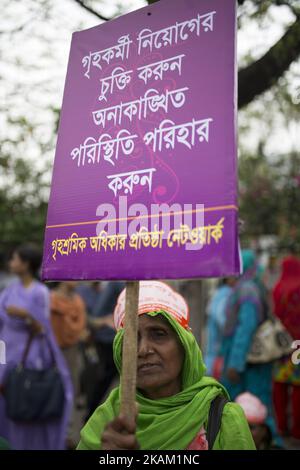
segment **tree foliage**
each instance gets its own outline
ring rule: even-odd
[[[72,31],[89,27],[146,4],[141,0],[69,0],[62,2],[58,0],[3,0],[2,15],[0,26],[0,111],[1,115],[0,156],[0,238],[3,249],[27,239],[42,242],[50,180],[62,92],[63,77],[56,72],[67,60],[59,56],[61,43],[69,41]],[[241,215],[246,221],[249,234],[255,236],[265,233],[278,233],[284,240],[300,226],[295,205],[299,203],[299,187],[296,183],[299,173],[299,156],[290,150],[288,155],[269,155],[268,146],[272,128],[276,127],[279,115],[288,128],[292,120],[299,120],[300,88],[299,60],[300,48],[300,9],[298,0],[238,0],[238,26],[242,32],[250,22],[258,22],[264,35],[265,23],[272,21],[272,15],[281,11],[289,14],[290,19],[276,40],[258,56],[254,48],[241,58],[238,77],[239,85],[240,133],[240,193]],[[259,123],[260,146],[252,145],[252,151],[247,146],[252,121]],[[24,54],[24,46],[32,45],[31,54]],[[56,91],[59,82],[62,91]],[[282,230],[287,224],[291,229]],[[148,0],[149,5],[155,0]]]
[[[289,249],[293,247],[295,251],[300,252],[300,234],[299,230],[300,224],[300,155],[296,152],[277,156],[271,166],[265,154],[262,143],[256,155],[244,155],[240,158],[239,173],[240,197],[240,215],[246,222],[245,233],[244,237],[246,241],[250,239],[257,239],[261,236],[275,234],[279,237],[278,248]]]

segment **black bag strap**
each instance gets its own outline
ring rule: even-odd
[[[34,336],[34,333],[30,332],[30,334],[28,336],[25,347],[22,357],[20,365],[24,367],[25,366],[25,362],[27,358]]]
[[[207,431],[206,436],[208,443],[208,450],[212,450],[215,440],[220,429],[222,417],[224,406],[228,403],[228,399],[223,395],[218,395],[211,403],[208,418]]]
[[[28,336],[24,350],[20,364],[23,367],[25,367],[25,363],[32,343],[36,335],[34,332],[30,332]],[[56,361],[55,356],[52,349],[51,345],[47,337],[47,335],[44,335],[44,339],[47,343],[49,348],[52,361],[54,365],[56,365]]]

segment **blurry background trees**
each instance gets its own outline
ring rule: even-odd
[[[5,0],[1,0],[0,41],[0,241],[2,250],[28,239],[42,243],[58,122],[71,35],[73,31],[94,26],[113,17],[146,5],[146,1],[138,0]],[[238,0],[239,102],[239,152],[240,200],[241,216],[246,222],[245,240],[265,234],[277,234],[282,244],[299,243],[300,213],[299,209],[300,169],[299,153],[300,77],[300,9],[298,0]]]

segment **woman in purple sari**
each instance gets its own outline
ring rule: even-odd
[[[65,448],[66,431],[73,399],[71,382],[69,373],[63,357],[56,343],[49,321],[49,296],[47,287],[34,278],[40,266],[40,254],[34,246],[25,245],[15,250],[10,263],[10,270],[20,278],[8,286],[0,295],[0,339],[5,342],[6,350],[6,365],[0,364],[0,392],[5,381],[5,376],[8,370],[20,363],[28,338],[31,333],[35,334],[27,356],[26,367],[36,369],[43,369],[51,366],[54,358],[63,382],[65,394],[65,404],[63,413],[61,417],[50,421],[26,423],[16,422],[8,418],[6,414],[4,396],[0,393],[0,436],[7,439],[12,449],[21,450],[52,450]]]

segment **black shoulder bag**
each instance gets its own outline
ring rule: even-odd
[[[41,422],[60,417],[62,415],[64,406],[64,389],[61,377],[56,364],[51,345],[49,345],[53,362],[52,366],[48,368],[39,370],[35,369],[26,368],[26,361],[34,336],[31,333],[26,343],[21,363],[8,371],[5,378],[4,387],[4,396],[6,404],[6,413],[9,418],[15,421],[24,422]]]

